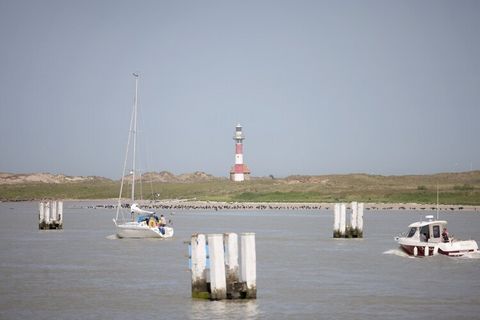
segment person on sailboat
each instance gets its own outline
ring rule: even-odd
[[[161,214],[159,224],[161,226],[166,226],[166,220],[163,214]]]
[[[164,214],[161,214],[160,219],[158,225],[159,232],[163,235],[165,234],[166,219],[165,218],[163,215]]]

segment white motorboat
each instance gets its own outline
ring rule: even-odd
[[[172,226],[167,226],[167,222],[162,214],[159,218],[155,212],[142,209],[135,201],[135,178],[136,146],[137,118],[138,108],[137,104],[138,84],[138,74],[134,73],[135,81],[135,96],[130,127],[126,153],[119,196],[118,201],[116,215],[113,221],[116,227],[116,233],[119,238],[169,238],[173,236],[174,230]],[[131,205],[122,205],[122,195],[125,178],[126,166],[129,153],[129,148],[131,140],[133,140],[132,160],[133,164],[131,187],[132,185]],[[129,214],[125,218],[124,211],[125,208],[129,208]]]
[[[405,234],[395,237],[395,239],[403,250],[408,254],[412,256],[431,256],[440,254],[450,256],[462,256],[468,253],[478,252],[478,246],[476,240],[459,240],[449,236],[447,229],[447,220],[435,220],[432,214],[426,217],[427,221],[423,221],[415,222],[409,225],[409,231]]]

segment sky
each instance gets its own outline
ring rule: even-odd
[[[0,172],[26,173],[39,172],[72,175],[95,175],[118,179],[122,174],[134,93],[134,71],[139,73],[138,169],[142,171],[169,171],[175,174],[203,171],[216,176],[227,176],[234,161],[235,144],[232,138],[237,122],[244,128],[244,158],[253,175],[282,177],[295,174],[311,175],[359,173],[394,175],[480,170],[480,1],[383,1],[321,1],[248,1],[142,1],[0,0]]]

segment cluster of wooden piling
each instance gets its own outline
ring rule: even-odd
[[[347,218],[347,208],[345,203],[336,203],[334,206],[334,223],[333,238],[363,238],[363,218],[364,204],[362,203],[352,202],[351,205],[350,222],[348,225]]]
[[[39,203],[39,229],[43,230],[54,229],[63,229],[63,201],[47,201]]]
[[[240,247],[238,241],[238,237],[236,233],[226,233],[224,234],[192,234],[190,246],[191,252],[192,297],[212,300],[233,299],[256,299],[256,266],[255,233],[240,233]],[[239,246],[240,248],[240,258],[239,255]]]

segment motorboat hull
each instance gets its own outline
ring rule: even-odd
[[[117,237],[122,238],[171,238],[174,232],[172,227],[164,227],[164,233],[160,232],[159,227],[151,227],[144,223],[129,222],[121,224],[117,224]]]
[[[448,256],[462,256],[468,253],[478,252],[478,246],[476,241],[472,240],[452,241],[444,243],[435,243],[415,242],[409,241],[405,238],[399,238],[398,242],[401,248],[408,254],[412,256],[430,256],[440,254]]]

